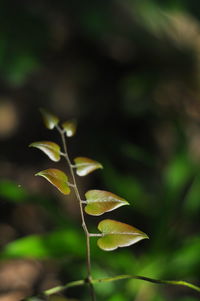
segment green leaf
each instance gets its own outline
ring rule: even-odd
[[[58,117],[52,114],[44,109],[40,109],[40,111],[42,115],[45,126],[49,129],[54,129],[54,127],[58,124],[59,120]]]
[[[85,212],[91,215],[102,215],[103,213],[111,211],[120,207],[124,205],[128,205],[129,203],[124,199],[110,192],[99,190],[90,190],[85,193],[87,204],[85,208]]]
[[[99,231],[102,232],[103,236],[99,239],[97,243],[100,248],[106,251],[111,251],[116,249],[119,247],[124,247],[129,246],[143,239],[147,239],[148,237],[146,234],[134,227],[124,223],[119,222],[114,220],[107,219],[102,221],[101,221],[98,226]]]
[[[83,157],[78,157],[74,159],[76,170],[77,175],[82,176],[84,176],[88,174],[97,169],[102,169],[103,167],[100,163],[89,158]]]
[[[27,201],[30,197],[28,193],[20,184],[16,184],[16,183],[9,180],[0,180],[0,196],[3,198],[5,198],[10,201],[17,202],[23,202]]]
[[[60,146],[57,144],[53,142],[49,141],[41,141],[37,142],[34,142],[29,145],[29,147],[34,147],[39,149],[45,153],[52,161],[58,162],[60,159]]]
[[[65,194],[69,194],[70,192],[70,188],[68,184],[68,178],[66,174],[60,170],[56,169],[46,169],[36,174],[36,176],[41,176],[48,180],[51,184],[55,186],[61,193]]]
[[[67,229],[62,229],[41,235],[30,235],[25,237],[19,238],[7,244],[1,251],[0,259],[19,258],[35,258],[39,259],[62,258],[66,258],[66,255],[78,258],[84,258],[84,249],[79,247],[84,243],[84,239],[78,229],[71,228],[70,224],[65,228]]]
[[[63,123],[62,122],[62,126],[66,133],[67,137],[71,137],[75,135],[77,126],[76,122],[73,120],[69,120],[71,121],[67,121]]]

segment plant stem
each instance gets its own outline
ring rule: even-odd
[[[44,291],[43,294],[43,295],[48,296],[52,295],[53,294],[60,293],[62,291],[67,289],[71,287],[80,286],[85,284],[85,281],[83,280],[78,280],[76,281],[70,282],[67,284],[63,286],[60,286],[54,287],[50,289]]]
[[[142,276],[126,275],[120,275],[114,277],[98,279],[91,279],[91,283],[94,284],[102,283],[107,282],[112,282],[120,280],[130,279],[134,279],[141,280],[157,284],[163,284],[180,286],[184,286],[192,289],[198,292],[200,292],[200,287],[188,282],[180,280],[160,280]],[[66,285],[54,287],[54,288],[44,291],[43,293],[45,296],[49,296],[55,293],[57,293],[62,291],[71,287],[81,286],[86,284],[86,280],[77,280],[79,281],[75,281],[67,283]]]
[[[128,279],[134,279],[141,280],[157,284],[164,284],[181,286],[185,286],[197,291],[200,292],[200,287],[188,282],[180,280],[163,280],[153,279],[148,277],[142,276],[141,276],[123,275],[120,275],[118,276],[110,278],[96,279],[93,280],[94,285],[95,283],[106,282],[111,282],[119,280]]]
[[[90,234],[87,227],[85,220],[82,202],[78,188],[73,168],[74,167],[71,162],[69,156],[68,152],[67,147],[65,136],[65,131],[64,131],[58,126],[56,126],[56,127],[59,132],[61,136],[64,150],[63,156],[64,156],[69,166],[71,175],[72,177],[74,191],[76,195],[77,199],[79,203],[81,217],[82,223],[82,227],[84,231],[86,238],[86,242],[87,262],[87,282],[89,286],[90,290],[91,300],[94,301],[96,300],[96,298],[93,286],[91,272],[91,260],[90,241]]]
[[[103,233],[90,233],[90,235],[89,233],[90,237],[103,237],[104,236]]]

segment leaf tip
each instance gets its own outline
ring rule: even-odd
[[[67,137],[71,137],[75,135],[77,128],[77,121],[73,119],[72,120],[66,121],[62,123],[62,126],[65,132]]]
[[[103,169],[104,168],[102,164],[98,162],[98,167],[99,169]]]
[[[51,113],[45,109],[43,108],[39,108],[39,110],[43,118],[44,123],[47,128],[51,130],[55,128],[54,127],[59,123],[59,121],[58,117]]]

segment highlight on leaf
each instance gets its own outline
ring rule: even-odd
[[[103,167],[100,163],[96,161],[89,158],[83,157],[78,157],[74,159],[76,170],[77,175],[82,176],[84,176],[92,172],[97,169],[102,169]]]
[[[75,135],[77,127],[77,125],[76,121],[72,120],[68,121],[67,121],[63,123],[62,122],[62,126],[66,133],[67,137],[71,137]]]
[[[68,178],[66,174],[60,170],[58,169],[48,169],[41,171],[36,174],[36,176],[41,176],[43,177],[53,185],[62,193],[66,195],[70,193],[70,188],[68,182]]]
[[[94,216],[102,215],[103,213],[111,211],[125,205],[129,205],[129,203],[124,199],[110,192],[101,190],[88,190],[85,195],[87,204],[84,209],[86,213],[90,215],[96,215]]]
[[[34,147],[39,149],[45,153],[52,161],[58,162],[60,159],[60,146],[57,144],[53,142],[49,141],[41,141],[37,142],[34,142],[29,145],[29,147]]]
[[[54,129],[54,127],[58,124],[59,120],[58,117],[53,114],[42,108],[41,107],[40,111],[42,115],[45,126],[49,129]]]
[[[148,239],[148,236],[144,233],[136,228],[127,224],[113,220],[107,219],[102,221],[98,224],[98,228],[101,233],[102,231],[102,236],[97,242],[98,246],[103,250],[107,251],[111,251],[116,249],[119,247],[125,247],[134,244],[143,239]]]

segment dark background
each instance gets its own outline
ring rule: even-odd
[[[61,143],[56,132],[45,129],[38,108],[43,107],[54,113],[63,121],[74,118],[79,122],[76,136],[69,139],[69,151],[72,159],[77,156],[90,157],[101,162],[105,168],[78,180],[82,197],[88,189],[99,189],[108,190],[129,200],[131,207],[123,207],[100,218],[87,217],[90,229],[95,233],[98,222],[104,218],[113,218],[137,227],[151,237],[131,247],[108,252],[97,249],[95,237],[92,246],[93,277],[107,277],[119,274],[135,274],[164,279],[182,279],[199,284],[200,272],[200,248],[199,225],[200,190],[200,2],[195,0],[137,1],[80,0],[66,1],[0,1],[0,7],[0,199],[0,294],[0,301],[16,301],[62,283],[85,277],[85,244],[78,207],[74,196],[64,197],[42,179],[33,177],[35,173],[46,168],[55,167],[65,168],[65,163],[54,164],[39,151],[27,148],[32,141],[49,140]],[[96,287],[98,300],[117,301],[133,300],[138,301],[199,301],[199,295],[191,290],[179,287],[159,286],[134,280],[101,284]],[[86,287],[68,291],[65,296],[79,300],[89,300]]]

